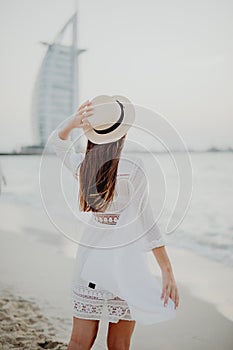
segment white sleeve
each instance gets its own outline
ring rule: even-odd
[[[135,190],[139,189],[139,196],[138,211],[139,219],[141,222],[141,226],[143,230],[144,234],[140,239],[146,251],[150,251],[154,248],[164,246],[166,245],[164,239],[160,230],[155,221],[155,219],[151,205],[149,195],[149,183],[148,183],[143,162],[139,159],[137,163],[139,166],[136,171],[133,182],[138,188],[135,188]]]
[[[57,129],[52,132],[50,140],[50,144],[52,145],[53,149],[58,157],[63,161],[65,165],[72,173],[75,177],[77,175],[77,171],[79,166],[85,157],[85,153],[77,153],[72,145],[73,141],[69,138],[65,140],[61,139],[58,134],[59,130],[58,131]]]

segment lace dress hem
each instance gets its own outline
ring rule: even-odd
[[[91,290],[85,286],[80,286],[71,292],[71,296],[73,316],[79,318],[93,320],[106,320],[109,322],[117,323],[120,320],[126,320],[131,321],[133,320],[131,316],[130,309],[126,301],[106,291],[101,289],[97,291]]]

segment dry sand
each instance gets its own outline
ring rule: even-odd
[[[42,349],[46,349],[63,350],[67,349],[67,344],[56,341],[56,331],[48,318],[43,315],[38,305],[34,302],[12,294],[7,290],[2,290],[0,297],[0,336],[1,334],[0,345],[2,350],[15,349],[35,350]]]

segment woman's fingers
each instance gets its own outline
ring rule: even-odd
[[[175,303],[176,297],[176,289],[174,286],[171,291],[170,296],[174,303]]]
[[[74,116],[73,123],[74,127],[79,128],[86,126],[91,125],[87,119],[88,118],[92,116],[94,114],[90,111],[89,113],[81,114],[77,114]]]
[[[81,115],[85,112],[87,112],[93,110],[93,107],[92,106],[88,106],[88,107],[83,108],[79,110],[77,114],[80,115]]]
[[[163,288],[161,295],[161,299],[163,299],[165,295],[166,287],[164,285]]]
[[[84,106],[87,106],[91,104],[91,101],[88,100],[86,101],[81,105],[80,106],[78,109],[78,111],[84,108],[86,107]]]
[[[176,290],[175,299],[174,301],[175,305],[175,310],[179,305],[179,297],[178,290]]]
[[[82,127],[90,125],[89,121],[85,118],[87,118],[93,115],[93,109],[92,102],[88,100],[87,100],[79,107],[75,117],[77,118],[76,120],[78,124],[77,123],[77,127]]]
[[[89,125],[90,126],[91,125],[87,118],[92,115],[94,114],[90,113],[86,115],[85,118],[81,119],[81,120],[80,126],[82,127],[83,126],[88,126]]]
[[[164,307],[166,307],[170,297],[173,301],[175,306],[175,310],[178,306],[179,304],[179,298],[178,289],[175,282],[174,281],[166,280],[164,277],[163,283],[163,287],[161,295],[161,299],[164,299]]]
[[[170,295],[171,287],[168,285],[166,289],[166,291],[164,301],[164,305],[165,307],[168,302],[169,297]]]
[[[80,106],[78,109],[78,111],[85,107],[87,105],[88,105],[89,100],[88,102],[88,100],[86,101],[81,105]]]
[[[166,288],[164,295],[165,295],[164,302],[164,306],[166,306],[168,302],[168,301],[170,297],[173,301],[175,306],[175,310],[178,307],[179,303],[179,296],[178,291],[176,287],[173,287],[168,285]]]
[[[161,297],[162,300],[163,298],[165,302],[165,298],[168,285],[166,284],[164,284],[163,287]]]
[[[86,113],[85,116],[83,116],[82,120],[84,120],[84,119],[89,117],[93,115],[93,113],[89,112],[91,113]]]
[[[85,127],[90,125],[91,124],[87,121],[83,120],[82,124],[81,122],[79,126],[81,127]]]

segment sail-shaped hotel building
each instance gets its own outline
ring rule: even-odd
[[[75,12],[59,32],[52,43],[41,42],[47,46],[47,50],[38,73],[33,90],[32,101],[32,124],[35,146],[42,148],[45,146],[51,132],[63,121],[74,113],[78,105],[78,55],[87,50],[78,48],[77,41],[77,12]],[[63,43],[65,37],[70,31],[70,43]]]

